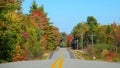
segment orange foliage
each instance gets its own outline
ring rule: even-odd
[[[74,36],[72,34],[68,36],[67,39],[67,45],[70,46],[71,46],[71,43],[74,38]]]
[[[109,61],[113,61],[111,60],[117,56],[118,55],[114,52],[109,52],[106,56],[105,60]]]
[[[17,61],[26,60],[27,58],[27,54],[28,52],[23,50],[23,48],[22,50],[19,44],[20,43],[17,43],[16,46],[15,50],[15,54],[13,56],[12,61]]]
[[[42,11],[36,10],[31,14],[30,15],[30,20],[33,26],[34,25],[36,27],[42,27],[46,24],[48,20],[45,16],[44,13],[40,12]]]
[[[47,35],[45,35],[40,39],[40,43],[43,43],[41,44],[45,46],[42,46],[43,48],[44,51],[47,47],[46,48],[47,44],[47,41],[45,37],[43,37]]]
[[[60,40],[59,36],[59,32],[58,28],[57,28],[53,26],[51,26],[53,33],[53,34],[55,38],[54,37],[55,43],[56,48],[57,47],[59,43],[59,38]]]
[[[114,32],[107,36],[110,38],[115,40],[117,42],[114,42],[114,45],[118,45],[120,42],[120,29],[119,31],[120,27],[119,25],[118,25],[114,22],[112,25],[113,31]]]

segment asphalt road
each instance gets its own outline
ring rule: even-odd
[[[68,52],[67,48],[60,48],[55,52],[54,52],[51,58],[47,60],[43,60],[31,61],[26,61],[16,62],[8,63],[0,64],[0,68],[120,68],[120,63],[115,63],[105,62],[91,61],[81,60],[75,59],[71,59],[71,54],[72,53]]]

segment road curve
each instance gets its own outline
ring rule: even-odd
[[[120,68],[120,63],[113,63],[107,62],[89,61],[84,60],[72,59],[70,58],[70,54],[67,49],[68,48],[60,48],[55,52],[54,53],[51,58],[52,59],[44,60],[30,61],[26,61],[16,62],[8,63],[0,64],[0,68]]]

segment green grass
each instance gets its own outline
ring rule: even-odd
[[[111,45],[110,44],[102,43],[98,43],[100,44],[95,44],[94,46],[95,48],[103,50],[104,49],[108,49],[108,51],[111,47]]]
[[[7,63],[9,61],[1,60],[0,59],[0,63]]]

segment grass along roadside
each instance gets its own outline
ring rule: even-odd
[[[77,59],[84,60],[88,60],[90,58],[86,56],[81,52],[79,51],[81,50],[74,50],[71,48],[69,48],[69,52],[70,50],[73,54],[76,60]]]
[[[43,53],[44,54],[40,57],[36,57],[31,60],[44,60],[49,58],[47,57],[49,57],[51,52],[47,52]]]
[[[44,51],[44,52],[41,57],[36,57],[31,60],[42,60],[51,59],[54,52],[58,50],[60,48],[58,47],[57,46],[56,50],[50,51]]]
[[[79,50],[73,50],[71,47],[70,50],[74,55],[76,59],[85,60],[90,60],[101,61],[114,62],[120,62],[120,59],[119,58],[120,56],[116,56],[117,57],[112,58],[111,54],[114,55],[114,53],[110,53],[110,56],[102,57],[102,54],[97,52],[93,55],[95,55],[95,59],[93,59],[91,50],[86,51],[88,50],[87,49]],[[108,60],[109,59],[111,60]]]

